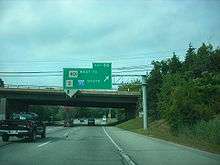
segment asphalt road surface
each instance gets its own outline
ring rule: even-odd
[[[155,139],[149,138],[113,127],[89,127],[84,126],[80,127],[65,128],[61,127],[51,127],[47,129],[47,139],[39,139],[34,143],[29,143],[24,140],[21,140],[14,138],[8,143],[4,143],[0,141],[0,165],[75,165],[118,165],[129,164],[136,165],[134,164],[143,165],[185,165],[220,165],[220,155],[213,154],[197,150],[167,142]]]

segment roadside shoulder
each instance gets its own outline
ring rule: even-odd
[[[148,139],[152,139],[151,140],[159,142],[164,144],[165,143],[171,145],[173,145],[179,148],[189,151],[196,153],[200,155],[204,156],[220,161],[220,155],[201,150],[187,146],[176,143],[162,139],[157,138],[153,137],[140,134],[130,131],[116,127],[110,127],[110,131],[112,129],[119,131],[128,132],[134,135]]]

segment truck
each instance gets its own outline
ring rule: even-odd
[[[39,117],[36,113],[28,112],[20,112],[18,113],[14,113],[8,118],[10,119],[2,120],[0,122],[0,134],[2,137],[2,141],[7,142],[11,136],[15,136],[19,138],[26,138],[33,142],[36,140],[36,136],[40,134],[41,138],[45,138],[46,136],[46,125],[41,121]]]

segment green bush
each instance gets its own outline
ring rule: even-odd
[[[207,122],[208,121],[203,121],[199,122],[191,127],[185,127],[181,129],[181,134],[183,134],[185,136],[199,140],[206,141],[207,143],[216,144],[220,144],[220,119],[216,118]]]
[[[215,92],[215,87],[204,86],[199,86],[192,81],[187,81],[181,80],[179,76],[173,75],[169,75],[169,78],[164,79],[164,83],[161,89],[161,93],[159,97],[160,99],[158,106],[159,109],[162,113],[164,118],[167,120],[171,127],[171,131],[174,133],[178,133],[181,128],[186,126],[190,127],[199,122],[203,120],[208,121],[213,118],[216,110],[212,107],[217,103],[214,101],[217,95]],[[178,83],[174,84],[177,79]],[[185,83],[181,83],[181,81],[184,82]]]

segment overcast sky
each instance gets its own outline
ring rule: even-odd
[[[52,71],[61,70],[65,67],[91,67],[93,62],[112,62],[113,68],[118,67],[148,65],[154,60],[161,60],[171,56],[173,51],[183,60],[185,51],[190,41],[196,47],[200,46],[202,42],[209,42],[216,46],[220,45],[220,0],[214,0],[207,1],[203,0],[193,0],[177,1],[171,0],[155,1],[145,1],[137,0],[135,1],[123,0],[96,1],[88,0],[81,1],[55,0],[46,1],[42,0],[0,0],[0,71]],[[62,77],[26,78],[14,78],[2,77],[5,83],[12,84],[56,85],[62,86]],[[140,74],[144,72],[132,72],[132,74]]]

